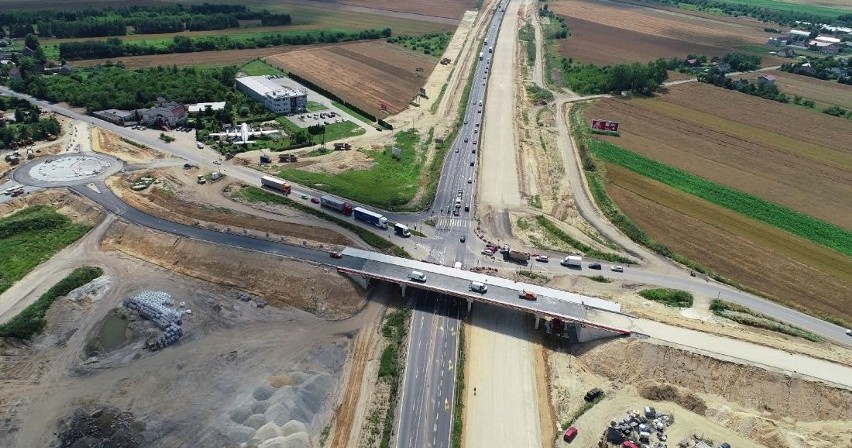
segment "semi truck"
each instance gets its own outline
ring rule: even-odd
[[[485,53],[481,52],[479,54],[479,60],[482,60],[484,56],[484,54]]]
[[[352,208],[351,204],[340,199],[327,195],[323,195],[320,199],[321,206],[327,208],[337,211],[341,213],[346,216],[350,216],[352,213]]]
[[[409,226],[407,226],[403,224],[397,223],[394,225],[394,229],[395,233],[403,237],[410,237],[411,233],[408,227]]]
[[[262,176],[261,181],[262,185],[283,193],[286,194],[291,194],[291,187],[289,183],[282,179],[277,178],[270,176]]]
[[[509,250],[506,252],[504,252],[505,258],[510,261],[522,264],[527,264],[530,259],[530,253],[514,250]]]
[[[564,266],[575,268],[582,268],[582,256],[570,255],[565,257],[561,263]]]
[[[370,224],[383,229],[388,229],[387,218],[380,214],[360,207],[357,207],[352,210],[354,219]]]

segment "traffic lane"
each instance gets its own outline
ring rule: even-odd
[[[152,229],[201,241],[225,245],[259,252],[270,253],[281,256],[337,267],[346,267],[352,269],[362,269],[365,261],[352,257],[344,257],[340,259],[330,258],[329,253],[323,250],[317,250],[301,246],[289,245],[236,234],[215,231],[197,227],[189,226],[155,217],[128,206],[117,197],[101,182],[98,187],[101,192],[96,192],[84,186],[71,187],[71,190],[94,201],[109,211],[132,223]]]
[[[415,305],[412,316],[408,355],[406,359],[405,374],[403,381],[403,394],[400,401],[401,408],[397,447],[417,447],[417,429],[422,418],[425,405],[424,400],[424,375],[428,372],[426,368],[427,352],[432,341],[431,335],[432,323],[430,306],[435,304],[422,300],[426,295],[424,291],[415,291],[416,296]],[[418,341],[415,347],[413,341]]]

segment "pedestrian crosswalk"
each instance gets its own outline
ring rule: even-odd
[[[466,229],[471,227],[471,220],[467,218],[459,217],[439,217],[435,219],[435,226],[437,230],[453,230]]]

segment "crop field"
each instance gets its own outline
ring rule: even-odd
[[[729,20],[718,20],[621,3],[602,3],[584,0],[554,2],[550,4],[550,9],[566,19],[571,35],[568,39],[559,41],[561,55],[580,61],[602,65],[634,61],[645,62],[661,57],[685,56],[690,53],[712,55],[721,55],[728,52],[765,44],[768,34],[763,31],[763,23],[743,21],[735,23]],[[773,56],[766,56],[763,64],[781,61]]]
[[[276,55],[268,58],[265,62],[296,74],[334,93],[344,100],[380,118],[385,115],[380,108],[380,103],[386,103],[391,114],[397,113],[404,109],[417,95],[437,62],[436,58],[381,41],[342,44],[318,48],[292,51],[283,55]],[[417,76],[415,71],[418,67],[423,69],[421,75]]]
[[[618,165],[639,174],[743,215],[786,231],[826,247],[832,248],[848,256],[852,256],[852,232],[815,219],[809,216],[777,205],[719,184],[714,183],[684,171],[660,163],[607,142],[592,139],[588,145],[595,155],[608,163]]]
[[[786,10],[794,9],[804,14],[814,15],[829,18],[834,18],[842,14],[849,13],[852,9],[852,5],[846,0],[725,0],[731,3],[749,5],[753,6],[788,11]]]
[[[213,51],[173,54],[124,57],[114,59],[113,62],[121,62],[126,68],[133,69],[175,65],[179,67],[186,66],[208,66],[213,67],[218,66],[239,65],[260,58],[304,47],[294,47],[280,48],[264,48],[237,50]],[[104,59],[73,61],[73,67],[86,67],[104,64]]]
[[[332,0],[333,3],[349,5],[361,7],[381,9],[397,12],[411,13],[420,15],[453,19],[460,19],[465,11],[473,9],[477,0],[429,0],[407,1],[375,0]]]
[[[665,164],[762,199],[808,215],[848,230],[852,229],[852,148],[848,143],[852,122],[846,120],[700,83],[690,83],[672,87],[668,93],[649,99],[624,100],[616,99],[601,100],[586,111],[586,119],[598,118],[617,121],[621,123],[620,137],[598,136],[599,138]]]
[[[608,192],[622,210],[655,240],[719,273],[780,302],[818,315],[829,316],[852,322],[852,309],[848,305],[848,298],[852,296],[852,258],[731,211],[660,183],[616,165],[607,164]]]
[[[776,77],[776,84],[781,91],[792,97],[797,96],[815,101],[817,113],[827,106],[836,105],[852,110],[852,86],[841,84],[833,80],[825,80],[779,71],[775,71],[770,74]],[[763,74],[757,73],[751,73],[742,77],[753,81]]]

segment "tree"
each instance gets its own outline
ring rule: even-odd
[[[38,62],[43,63],[46,61],[46,58],[43,50],[40,44],[38,37],[30,33],[25,36],[24,42],[26,47],[34,51],[34,55],[33,56]]]

